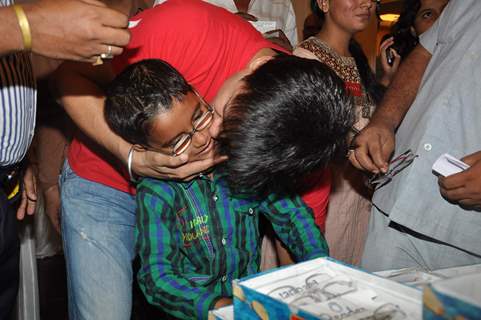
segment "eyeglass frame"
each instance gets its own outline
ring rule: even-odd
[[[393,178],[396,175],[412,164],[419,155],[413,153],[411,149],[409,149],[402,153],[393,159],[389,163],[389,170],[385,173],[379,173],[372,176],[367,182],[368,186],[375,190],[376,190],[390,182]]]
[[[193,129],[189,133],[185,132],[181,133],[181,138],[173,145],[169,146],[173,150],[170,152],[164,152],[160,150],[154,150],[171,156],[176,157],[180,155],[186,151],[191,144],[193,136],[197,133],[211,126],[214,118],[215,110],[193,87],[191,91],[195,94],[199,101],[208,111],[203,112],[200,117],[192,122]],[[187,136],[188,142],[186,146],[179,152],[175,151],[177,145],[181,143],[181,147],[185,142],[182,143],[183,137]],[[207,115],[210,115],[210,119],[205,126],[200,128],[196,123],[201,123]]]

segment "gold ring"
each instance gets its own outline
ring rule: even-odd
[[[97,56],[96,61],[93,63],[91,64],[94,66],[102,65],[103,64],[103,60],[102,60],[101,56]]]
[[[113,57],[112,50],[112,46],[110,45],[108,45],[108,48],[107,53],[103,53],[99,56],[103,59],[112,59]]]

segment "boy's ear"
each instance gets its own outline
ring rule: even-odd
[[[262,65],[272,59],[273,59],[273,56],[262,56],[251,61],[248,66],[249,73],[251,73],[253,72]]]

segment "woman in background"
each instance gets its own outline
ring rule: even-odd
[[[343,80],[348,91],[353,98],[356,117],[356,121],[352,128],[350,139],[367,124],[376,104],[381,100],[385,88],[376,81],[375,76],[369,66],[367,59],[360,46],[354,41],[353,36],[367,27],[371,19],[375,14],[375,3],[371,0],[311,0],[313,12],[319,15],[323,24],[318,34],[300,43],[293,53],[297,55],[318,60],[329,66]],[[332,187],[326,223],[326,231],[325,235],[330,247],[330,255],[339,260],[352,264],[358,264],[362,254],[371,206],[370,201],[372,194],[366,186],[363,173],[351,166],[346,158],[331,165],[332,177]]]
[[[405,0],[403,9],[397,21],[391,28],[391,37],[382,42],[380,49],[382,58],[387,53],[394,57],[393,63],[406,57],[412,51],[419,41],[419,36],[431,27],[441,14],[449,0]],[[383,69],[385,69],[386,59],[382,59]]]

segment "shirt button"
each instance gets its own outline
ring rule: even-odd
[[[427,151],[431,151],[432,149],[432,145],[428,143],[424,144],[424,149]]]
[[[254,211],[251,207],[250,209],[249,207],[248,212],[250,215],[253,215]]]
[[[227,277],[225,274],[221,279],[222,282],[226,282],[227,281]]]
[[[224,238],[223,237],[221,241],[222,245],[226,245],[226,239]]]
[[[213,198],[214,201],[217,201],[218,200],[218,196],[216,195],[214,195]]]

